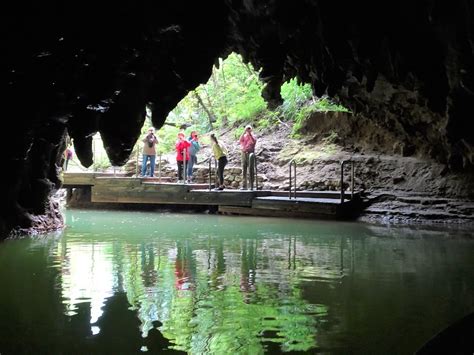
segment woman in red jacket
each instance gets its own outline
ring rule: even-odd
[[[190,157],[189,152],[190,142],[185,139],[185,137],[184,133],[179,132],[181,133],[178,133],[178,139],[175,146],[176,148],[177,155],[176,157],[178,169],[178,183],[180,183],[184,182],[185,178],[183,175],[184,171],[183,167],[185,159],[186,163],[188,163]],[[185,157],[184,161],[183,159],[184,155]]]

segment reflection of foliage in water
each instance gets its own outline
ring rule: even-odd
[[[474,290],[472,286],[474,246],[470,233],[454,229],[399,228],[353,223],[255,218],[184,214],[76,211],[66,215],[69,226],[64,232],[44,238],[13,240],[0,244],[0,306],[0,343],[5,353],[57,353],[113,353],[136,353],[140,350],[156,353],[173,347],[195,353],[278,353],[289,350],[305,349],[309,352],[346,353],[412,353],[425,341],[438,331],[438,324],[448,324],[472,311]]]
[[[174,349],[195,353],[248,353],[257,354],[265,351],[265,343],[278,343],[283,351],[307,350],[315,346],[316,322],[315,314],[326,315],[326,307],[307,304],[302,298],[296,282],[297,278],[290,273],[285,280],[254,283],[254,276],[248,276],[255,272],[256,250],[252,243],[241,245],[226,245],[226,250],[233,250],[225,253],[221,241],[214,242],[206,252],[189,242],[184,243],[176,242],[176,256],[170,254],[169,250],[160,250],[153,243],[142,246],[125,246],[121,252],[126,254],[124,269],[124,285],[130,304],[137,310],[142,323],[142,333],[145,337],[156,319],[163,323],[159,330],[175,344]],[[148,279],[151,273],[155,275],[151,283]]]

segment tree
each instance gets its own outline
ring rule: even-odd
[[[209,118],[209,125],[212,130],[213,127],[213,123],[216,122],[216,118],[214,114],[212,112],[212,107],[208,108],[204,103],[197,91],[198,90],[194,90],[193,93],[195,97],[204,110],[207,114]]]

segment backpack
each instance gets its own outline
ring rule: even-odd
[[[192,140],[194,141],[190,141],[191,145],[189,148],[189,153],[192,155],[196,155],[197,153],[200,149],[201,148],[199,142]]]

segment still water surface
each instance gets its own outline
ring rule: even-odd
[[[192,214],[70,210],[65,213],[68,228],[63,232],[39,238],[6,241],[0,244],[0,354],[90,354],[170,353],[182,351],[193,354],[250,354],[292,352],[340,354],[411,354],[435,333],[457,319],[474,310],[474,239],[449,231],[385,227],[366,224]]]

